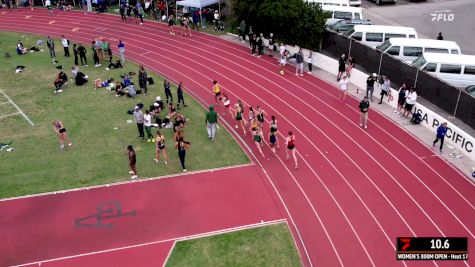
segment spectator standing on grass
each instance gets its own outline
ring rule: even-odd
[[[346,69],[346,62],[345,53],[344,55],[343,53],[338,62],[338,70],[337,81],[339,81]]]
[[[164,83],[164,89],[166,98],[166,102],[168,105],[169,101],[171,104],[173,101],[173,97],[171,93],[170,84],[165,78]]]
[[[205,121],[207,126],[208,138],[209,139],[213,140],[215,139],[217,123],[218,121],[218,115],[216,111],[214,111],[214,106],[212,105],[209,106],[209,110],[206,114],[206,118]]]
[[[68,39],[63,35],[62,36],[62,40],[61,40],[63,47],[64,51],[64,55],[65,57],[69,57],[70,56],[69,49],[69,43],[70,43]]]
[[[148,77],[147,73],[142,65],[139,68],[139,72],[138,76],[139,84],[140,89],[144,92],[144,95],[147,95],[147,89],[148,91],[147,84]]]
[[[296,71],[295,75],[305,76],[303,74],[304,56],[303,52],[301,48],[299,48],[299,51],[292,57],[295,57],[296,61]]]
[[[390,81],[388,77],[387,76],[383,76],[383,83],[381,87],[381,98],[379,103],[377,104],[382,104],[382,103],[384,96],[389,94],[390,90]]]
[[[376,81],[377,75],[378,74],[374,73],[368,77],[366,83],[366,97],[371,99],[371,102],[373,102],[374,84]]]
[[[398,100],[397,107],[394,111],[398,116],[403,110],[407,94],[408,94],[407,87],[406,83],[403,83],[399,90],[398,95]]]
[[[60,146],[61,149],[64,149],[64,142],[66,142],[68,143],[68,147],[72,147],[72,143],[68,136],[66,129],[64,126],[63,122],[58,120],[55,120],[52,122],[54,131],[58,134]]]
[[[81,64],[83,67],[87,67],[88,66],[87,64],[86,53],[87,51],[85,47],[81,44],[79,44],[77,51],[78,49],[78,51],[81,63]]]
[[[97,67],[101,66],[99,58],[97,48],[96,50],[96,46],[97,46],[95,41],[92,41],[93,60],[95,65],[95,67]]]
[[[178,97],[177,106],[178,110],[180,107],[180,101],[183,105],[183,107],[187,107],[187,105],[185,105],[183,93],[183,87],[184,87],[182,82],[180,82],[177,88],[177,99]]]
[[[47,39],[47,46],[49,50],[50,54],[50,57],[53,63],[55,63],[56,60],[55,59],[56,56],[55,51],[55,47],[54,40],[49,37],[51,36],[48,36]]]
[[[444,40],[444,38],[441,31],[440,33],[439,31],[438,37],[437,35],[437,40]]]
[[[79,65],[79,59],[78,54],[79,54],[78,50],[77,45],[75,42],[73,45],[74,64],[77,66]]]
[[[129,145],[126,150],[127,155],[129,160],[129,170],[130,168],[129,174],[132,174],[131,179],[135,179],[139,177],[138,176],[136,168],[136,154],[132,146],[133,145]]]
[[[123,65],[125,62],[125,45],[120,39],[118,45],[118,47],[117,45],[119,52],[120,58]]]
[[[143,25],[143,19],[145,12],[144,14],[144,10],[140,2],[141,1],[139,1],[138,0],[136,5],[138,18],[140,19],[140,25]]]
[[[186,172],[187,171],[185,165],[186,150],[189,148],[190,142],[186,141],[182,135],[181,136],[177,136],[176,139],[177,140],[175,146],[177,148],[178,154],[182,168],[182,172]]]
[[[443,146],[444,140],[447,130],[447,122],[443,122],[437,129],[436,138],[434,142],[433,141],[433,146],[434,148],[436,144],[440,139],[440,153],[442,153]]]
[[[133,114],[135,122],[136,122],[139,134],[139,138],[143,138],[141,139],[144,140],[144,115],[139,106],[135,106],[134,112]]]
[[[408,118],[408,117],[410,113],[411,115],[413,106],[416,104],[417,98],[418,97],[415,88],[411,87],[408,93],[407,92],[406,100],[404,108],[405,110],[403,115],[401,116],[404,118]]]
[[[365,127],[363,128],[367,129],[367,125],[369,106],[370,106],[367,95],[366,95],[362,101],[361,101],[359,105],[360,113],[360,127]]]
[[[152,125],[152,114],[148,111],[150,110],[146,110],[145,112],[144,119],[144,125],[147,135],[147,141],[148,143],[153,142],[151,143],[155,142],[154,136],[152,134],[151,130],[153,126]]]
[[[156,141],[156,156],[154,161],[158,164],[159,162],[159,157],[161,152],[162,154],[162,155],[164,159],[164,163],[167,164],[168,160],[167,151],[166,153],[165,139],[164,135],[162,135],[160,131],[157,131],[157,134],[155,139]]]

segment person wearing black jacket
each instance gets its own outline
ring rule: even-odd
[[[374,82],[375,83],[377,79],[377,75],[378,74],[374,73],[368,77],[366,82],[367,84],[366,97],[371,99],[371,102],[373,102]]]
[[[270,33],[270,35],[268,39],[268,44],[269,56],[273,56],[272,52],[273,53],[276,49],[275,44],[275,38],[273,34],[274,33]]]
[[[96,48],[96,43],[97,42],[93,41],[92,42],[93,58],[95,66],[96,67],[97,67],[101,66],[98,55]]]
[[[300,47],[298,53],[296,53],[292,56],[296,59],[296,71],[295,75],[305,76],[303,74],[303,69],[304,57],[303,52],[301,48]]]
[[[147,74],[143,66],[140,66],[139,71],[138,78],[139,82],[139,86],[141,90],[143,90],[145,96],[147,94],[147,90],[148,90],[147,86],[147,82],[148,78]]]
[[[164,87],[166,99],[167,104],[173,102],[173,99],[170,88],[170,83],[166,80],[164,80]],[[169,100],[170,98],[170,102]]]
[[[251,50],[251,54],[254,55],[256,55],[257,42],[257,38],[256,34],[253,34],[250,39]]]
[[[182,82],[180,82],[177,88],[177,97],[178,95],[177,107],[179,110],[180,106],[180,102],[182,103],[184,107],[187,107],[187,104],[186,106],[184,102],[183,91],[183,87]]]
[[[78,52],[80,58],[81,64],[83,67],[87,67],[88,66],[87,64],[86,53],[87,51],[85,47],[81,44],[80,43],[77,49],[77,53]]]
[[[77,67],[78,63],[78,50],[77,45],[75,42],[73,45],[74,62],[74,63]]]

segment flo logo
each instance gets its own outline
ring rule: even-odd
[[[401,238],[399,239],[402,245],[401,249],[402,251],[406,251],[410,246],[411,239],[407,238]]]
[[[442,10],[438,11],[433,12],[435,13],[430,14],[432,17],[431,21],[441,22],[439,21],[449,22],[454,21],[455,17],[456,16],[452,13],[452,10]]]

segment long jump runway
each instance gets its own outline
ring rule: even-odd
[[[285,76],[279,75],[276,60],[267,56],[259,59],[251,56],[248,48],[209,35],[193,32],[193,37],[171,36],[166,25],[147,21],[141,26],[131,22],[123,23],[118,16],[89,14],[85,15],[80,12],[59,13],[51,18],[44,9],[32,11],[8,12],[0,15],[0,30],[25,32],[58,37],[63,34],[73,41],[88,44],[97,36],[105,37],[113,44],[120,39],[126,43],[126,57],[175,81],[182,81],[187,91],[203,105],[213,103],[211,92],[212,80],[218,80],[234,104],[239,98],[248,106],[260,105],[267,113],[276,115],[279,124],[281,145],[287,130],[294,130],[300,168],[294,172],[291,161],[285,161],[284,147],[274,158],[267,147],[264,152],[270,159],[254,156],[254,145],[251,138],[233,130],[234,121],[228,116],[222,118],[226,126],[249,152],[260,169],[257,180],[264,182],[261,196],[271,198],[278,206],[275,214],[265,210],[269,221],[286,217],[305,266],[470,266],[472,260],[455,262],[431,262],[397,261],[395,253],[396,238],[400,236],[437,236],[468,237],[470,249],[475,239],[475,190],[472,182],[413,136],[377,112],[371,110],[369,129],[364,131],[356,124],[359,116],[358,100],[350,99],[345,103],[339,103],[336,97],[338,92],[335,87],[313,76],[298,77],[293,75],[294,69],[289,67]],[[147,222],[154,217],[150,214],[141,222],[133,223],[134,218],[125,216],[122,220],[136,225],[135,236],[123,232],[107,240],[89,233],[87,241],[81,238],[78,253],[103,249],[104,242],[111,247],[130,245],[137,236],[147,237]],[[41,253],[32,248],[44,247],[40,240],[20,250],[9,250],[9,263],[69,255],[63,246],[45,249]],[[13,215],[7,220],[16,223],[7,230],[14,236],[3,234],[13,244],[22,244],[23,233],[35,236],[46,233],[39,227],[21,229],[22,224],[34,224],[37,220],[19,221]],[[30,211],[53,212],[62,218],[78,208],[87,216],[86,207],[76,202],[58,209],[54,204],[37,211],[36,200],[23,207],[24,217]],[[255,223],[261,209],[251,209],[246,204],[236,212],[243,212],[247,222],[222,223],[214,228]],[[176,224],[211,229],[207,219],[197,225],[177,215],[167,222],[155,221],[166,228]],[[135,194],[130,194],[120,202],[125,210],[136,208],[132,203],[137,203]],[[13,210],[14,202],[2,203],[2,208]],[[58,233],[48,240],[64,240],[63,233]],[[153,196],[157,201],[145,205],[160,205],[161,196]],[[216,216],[230,212],[223,208],[216,212]],[[64,194],[66,200],[82,193]],[[246,186],[238,186],[235,191],[248,190]],[[53,223],[63,226],[63,218]],[[116,189],[103,189],[113,195]],[[91,203],[90,211],[99,203]],[[223,201],[215,195],[217,203]],[[225,186],[225,181],[215,186]],[[207,230],[199,228],[196,232]]]

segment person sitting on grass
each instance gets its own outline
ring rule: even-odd
[[[16,51],[18,55],[22,55],[28,53],[28,50],[25,48],[20,40],[18,40]]]
[[[122,96],[126,94],[124,89],[121,83],[117,83],[117,85],[115,87],[115,96],[118,97]]]
[[[64,91],[61,88],[66,84],[68,79],[66,74],[62,71],[60,71],[57,77],[54,82],[55,90],[54,92],[57,93]]]
[[[151,113],[154,118],[155,116],[155,121],[158,127],[161,128],[162,128],[162,121],[160,117],[161,110],[162,110],[159,104],[155,102],[150,107],[150,113]]]
[[[71,68],[71,73],[73,78],[77,78],[76,77],[79,71],[79,67],[78,66],[74,66],[72,67]]]
[[[77,86],[81,86],[88,82],[88,76],[83,73],[79,71],[78,71],[76,76],[75,79],[75,83]]]
[[[131,85],[125,87],[124,89],[126,93],[127,96],[131,98],[135,98],[136,97],[138,92],[135,90],[137,89],[135,89],[133,84],[129,84]]]
[[[180,113],[177,112],[177,113],[174,124],[174,130],[175,132],[180,129],[181,130],[183,130],[186,124],[186,119],[184,115]]]
[[[108,89],[108,90],[112,90],[113,89],[109,89],[111,87],[110,84],[112,83],[113,79],[114,78],[110,78],[103,81],[101,79],[97,79],[94,81],[95,87],[94,89],[103,88],[108,88]]]
[[[111,62],[106,69],[106,70],[110,70],[112,68],[116,69],[121,68],[123,68],[123,66],[120,61],[121,60],[117,60],[115,64]]]

